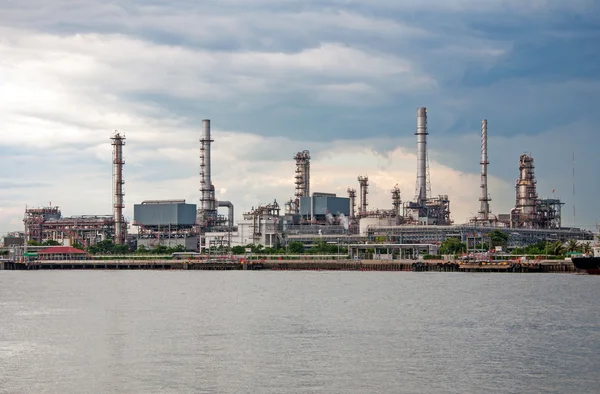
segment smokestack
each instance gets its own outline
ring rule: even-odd
[[[425,201],[427,198],[427,172],[426,168],[427,164],[427,111],[425,107],[419,107],[417,111],[417,130],[415,134],[417,138],[417,186],[416,195],[417,201]]]
[[[488,195],[487,172],[487,167],[489,163],[488,158],[488,139],[487,120],[483,119],[481,125],[481,159],[480,163],[481,165],[481,195],[479,200],[481,204],[479,214],[481,219],[485,221],[489,219],[490,210],[489,203],[491,200]]]
[[[125,137],[120,135],[116,130],[115,134],[111,137],[113,149],[113,211],[115,226],[115,238],[114,243],[120,245],[125,244],[126,232],[126,226],[123,215],[124,203],[124,194],[123,187],[124,183],[123,176],[123,167],[125,163],[123,157],[123,147],[125,144]]]
[[[201,194],[201,207],[200,224],[206,227],[210,225],[209,221],[216,216],[216,210],[214,194],[214,187],[211,180],[211,143],[214,141],[211,139],[210,120],[206,119],[202,121],[202,135],[200,141],[201,145],[200,150],[200,168],[201,186],[200,190]]]

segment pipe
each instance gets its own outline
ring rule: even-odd
[[[229,227],[233,227],[234,223],[234,205],[229,201],[218,201],[218,207],[228,207],[228,223]]]
[[[425,107],[419,107],[417,110],[417,130],[415,134],[417,137],[417,190],[416,192],[417,200],[421,202],[427,200],[427,174],[426,170],[427,160],[427,111]]]
[[[481,195],[479,200],[481,204],[479,213],[481,218],[486,221],[489,220],[489,212],[490,214],[489,201],[491,201],[488,195],[487,172],[487,167],[489,163],[488,158],[488,139],[487,120],[483,119],[481,125],[481,162],[480,160],[481,168]]]
[[[515,214],[520,210],[517,208],[512,208],[510,211],[510,228],[514,228],[515,226],[515,220],[514,218]]]
[[[160,204],[175,204],[184,203],[187,201],[184,199],[180,199],[182,200],[148,200],[142,201],[141,205]]]

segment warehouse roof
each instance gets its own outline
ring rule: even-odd
[[[68,246],[54,246],[56,247],[51,247],[38,252],[38,255],[49,254],[86,254],[86,252],[76,248]]]

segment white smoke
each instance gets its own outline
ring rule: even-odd
[[[326,216],[327,225],[328,224],[330,225],[334,224],[334,217],[331,213],[327,213]]]
[[[339,216],[339,222],[342,227],[346,230],[348,230],[349,226],[349,222],[347,217],[342,213],[340,213]]]

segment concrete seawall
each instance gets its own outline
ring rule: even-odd
[[[576,271],[572,263],[567,261],[555,261],[499,262],[495,263],[483,262],[472,262],[468,263],[433,261],[397,260],[343,260],[265,260],[240,262],[236,260],[214,261],[158,260],[77,260],[33,261],[25,263],[2,262],[0,269],[9,270],[154,270],[271,270],[290,271],[295,270],[328,271],[402,271],[425,272],[521,272],[568,273]]]

